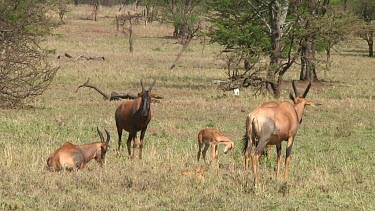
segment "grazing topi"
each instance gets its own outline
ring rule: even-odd
[[[224,134],[219,131],[218,129],[212,128],[206,128],[201,130],[198,134],[198,144],[199,148],[198,149],[197,160],[199,161],[203,144],[204,148],[202,153],[204,161],[205,159],[206,161],[206,153],[210,145],[211,145],[212,153],[212,158],[214,159],[218,159],[218,146],[219,144],[223,144],[226,146],[224,150],[225,155],[229,150],[230,150],[234,148],[234,142]]]
[[[281,155],[281,145],[282,141],[287,141],[286,157],[285,162],[285,179],[287,182],[288,176],[288,172],[289,162],[291,158],[291,154],[293,143],[299,127],[302,121],[305,106],[311,105],[312,106],[321,105],[319,104],[305,99],[308,92],[311,86],[311,81],[302,96],[299,94],[293,80],[292,85],[294,90],[295,96],[290,93],[290,98],[293,102],[293,104],[286,101],[278,104],[273,102],[263,104],[248,115],[246,121],[246,133],[243,140],[244,141],[245,169],[248,170],[252,147],[254,144],[256,148],[254,153],[252,156],[253,180],[254,186],[258,180],[258,160],[263,150],[266,145],[276,145],[277,151],[277,161],[276,176],[279,176]]]

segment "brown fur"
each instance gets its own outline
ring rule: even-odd
[[[212,158],[214,159],[218,159],[218,144],[222,144],[226,145],[224,152],[225,154],[234,147],[234,142],[224,134],[219,131],[218,129],[212,128],[206,128],[201,130],[198,134],[198,147],[199,145],[197,159],[199,161],[203,145],[205,146],[202,153],[204,161],[205,159],[206,161],[206,153],[209,147],[210,146],[211,146],[212,152]]]
[[[204,179],[204,177],[206,170],[205,168],[198,166],[200,167],[197,167],[183,171],[179,174],[182,176],[185,176],[193,174],[196,174],[197,175],[199,179]]]
[[[129,156],[133,159],[135,158],[135,150],[137,146],[137,132],[141,130],[140,142],[139,159],[142,159],[142,151],[144,140],[145,133],[152,116],[150,107],[151,99],[151,89],[155,84],[155,80],[148,90],[145,90],[143,86],[143,81],[141,80],[142,91],[136,99],[128,101],[121,103],[117,108],[115,114],[115,118],[118,135],[119,139],[117,153],[120,154],[121,141],[123,129],[124,130],[130,133],[127,140],[127,148]],[[132,139],[133,141],[133,154],[131,154],[131,150],[130,148]]]
[[[256,146],[255,152],[252,156],[252,164],[253,168],[254,184],[256,184],[258,179],[258,160],[264,147],[267,145],[276,145],[277,151],[277,162],[276,175],[279,176],[281,153],[281,141],[288,141],[285,163],[285,180],[288,180],[288,170],[292,146],[300,124],[302,120],[304,109],[306,105],[321,105],[305,99],[311,85],[310,83],[302,96],[299,96],[293,80],[293,86],[296,96],[289,94],[294,104],[285,101],[280,103],[272,102],[268,102],[263,104],[249,114],[246,120],[245,148],[245,169],[247,170],[249,166],[249,162],[252,148],[252,144]]]
[[[90,160],[94,159],[101,165],[104,163],[106,151],[107,151],[110,138],[109,131],[105,130],[107,134],[107,140],[105,143],[103,136],[99,130],[97,129],[100,137],[102,141],[89,144],[81,145],[74,145],[69,142],[65,142],[62,147],[59,148],[51,154],[47,160],[47,165],[48,169],[52,171],[67,170],[78,170],[84,168]]]

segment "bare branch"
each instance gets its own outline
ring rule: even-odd
[[[267,19],[261,15],[260,11],[259,13],[260,9],[268,2],[264,2],[258,7],[257,7],[254,5],[253,5],[251,1],[248,1],[248,2],[251,6],[252,7],[254,12],[259,19],[266,25],[269,30],[270,33],[271,29],[271,26],[269,24]]]
[[[89,78],[85,83],[79,86],[76,91],[77,92],[79,88],[84,87],[86,87],[91,88],[95,90],[101,94],[105,100],[106,100],[110,99],[110,95],[109,95],[105,93],[101,90],[95,86],[90,84],[89,83]]]
[[[93,57],[89,56],[89,57],[81,55],[77,57],[76,60],[83,60],[81,59],[90,60],[103,60],[103,61],[105,60],[104,56],[97,56]],[[71,58],[70,56],[69,58]]]
[[[91,84],[89,84],[89,78],[86,82],[79,86],[78,87],[75,92],[77,92],[80,88],[84,87],[91,88],[98,92],[99,93],[103,96],[104,100],[108,100],[110,101],[124,99],[134,99],[138,97],[140,93],[136,95],[134,94],[129,93],[125,93],[111,92],[111,94],[107,94],[96,86]],[[151,94],[151,98],[158,99],[163,99],[163,97],[157,94],[153,93]],[[158,102],[158,100],[153,100],[153,102]]]

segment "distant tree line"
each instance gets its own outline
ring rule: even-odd
[[[318,64],[324,62],[329,69],[331,51],[339,43],[355,36],[365,40],[368,45],[368,53],[369,57],[374,57],[374,36],[375,0],[234,0],[16,0],[0,0],[0,101],[19,102],[28,97],[41,94],[48,86],[52,80],[58,68],[49,64],[47,60],[48,50],[42,48],[39,44],[43,36],[50,34],[50,30],[54,25],[46,15],[51,10],[66,11],[66,4],[71,3],[76,5],[83,4],[112,6],[122,4],[131,4],[148,8],[155,7],[162,12],[162,17],[157,20],[170,24],[174,27],[173,37],[177,38],[182,48],[171,68],[173,68],[178,59],[194,38],[208,35],[211,41],[223,46],[222,54],[227,63],[227,72],[230,82],[224,89],[253,86],[260,91],[270,92],[276,97],[280,96],[280,87],[284,74],[294,65],[298,65],[300,69],[300,80],[318,81],[319,77],[317,73]],[[320,61],[316,55],[323,51],[326,55],[326,61]],[[60,17],[62,23],[63,12]]]
[[[137,1],[135,0],[71,0],[74,5],[85,4],[93,4],[98,1],[99,1],[101,5],[108,6],[118,5],[123,4],[132,4]]]

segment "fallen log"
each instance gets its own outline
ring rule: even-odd
[[[99,56],[93,57],[89,56],[89,57],[81,55],[77,57],[76,60],[103,60],[103,61],[105,60],[104,56]]]
[[[96,86],[91,84],[89,84],[89,78],[86,82],[79,86],[78,87],[75,92],[77,92],[80,88],[84,87],[91,88],[98,92],[99,93],[103,96],[104,100],[108,100],[110,101],[114,100],[127,99],[133,99],[137,98],[140,94],[139,92],[137,95],[129,93],[125,93],[111,92],[111,94],[107,94]],[[154,93],[151,94],[152,102],[161,102],[157,99],[163,99],[163,97],[158,95]]]

